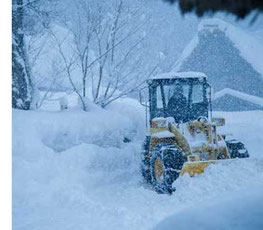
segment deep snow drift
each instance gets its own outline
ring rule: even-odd
[[[134,229],[143,230],[152,228],[165,218],[173,214],[179,213],[187,207],[206,203],[212,199],[220,201],[221,197],[226,197],[230,194],[239,193],[248,189],[258,190],[263,188],[263,164],[262,149],[263,111],[231,113],[222,113],[216,114],[225,116],[227,120],[227,132],[233,132],[235,136],[245,143],[251,155],[251,159],[245,160],[237,160],[227,163],[214,165],[207,168],[204,174],[191,178],[186,175],[178,179],[175,183],[177,190],[172,196],[158,194],[141,184],[141,178],[139,172],[140,148],[143,138],[145,121],[143,108],[134,99],[125,99],[114,103],[106,110],[94,107],[91,112],[83,112],[76,109],[63,112],[56,112],[34,111],[29,112],[13,110],[13,230],[67,230]],[[122,142],[125,137],[131,139],[130,143]]]
[[[187,208],[179,213],[166,219],[159,224],[153,229],[157,230],[187,230],[191,229],[202,230],[229,230],[227,229],[236,230],[246,230],[250,229],[257,230],[261,230],[263,225],[263,218],[262,220],[263,212],[263,188],[258,190],[254,190],[242,191],[236,192],[225,197],[219,197],[216,199],[212,199],[204,203]]]

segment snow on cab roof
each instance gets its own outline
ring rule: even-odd
[[[185,78],[207,78],[207,77],[204,73],[198,72],[194,72],[188,71],[190,72],[172,72],[164,73],[153,76],[150,78],[148,79],[168,79]]]

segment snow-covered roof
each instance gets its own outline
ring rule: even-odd
[[[190,72],[172,72],[159,74],[152,77],[149,79],[168,79],[185,78],[204,78],[208,77],[203,73],[199,72],[194,72],[188,71]]]
[[[249,63],[250,63],[255,70],[263,76],[263,66],[262,62],[263,58],[263,45],[259,41],[259,40],[255,38],[238,28],[234,26],[219,19],[207,19],[202,21],[201,21],[198,27],[198,32],[207,31],[213,33],[216,28],[224,32],[227,37],[233,42],[235,47],[240,51],[240,55]],[[198,35],[196,35],[189,44],[184,50],[182,54],[175,64],[173,71],[179,71],[182,64],[185,59],[189,57],[194,49],[198,46],[199,40]]]
[[[238,91],[228,88],[226,88],[222,90],[215,93],[213,97],[213,100],[215,100],[226,95],[230,95],[241,99],[247,101],[251,103],[256,104],[263,107],[263,98],[262,98],[255,96],[251,95]]]

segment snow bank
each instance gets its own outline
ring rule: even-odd
[[[123,99],[113,104],[106,110],[98,108],[90,112],[84,112],[77,110],[71,110],[60,112],[28,111],[13,110],[13,229],[76,229],[86,229],[86,221],[90,222],[90,229],[96,229],[100,220],[104,218],[100,215],[103,210],[103,204],[95,200],[92,196],[96,195],[96,190],[99,186],[102,192],[107,185],[115,185],[125,181],[124,188],[131,183],[139,183],[139,168],[138,155],[140,151],[140,145],[136,144],[144,132],[144,110],[137,101],[130,99]],[[123,143],[124,136],[136,142],[129,144]],[[114,215],[118,215],[119,210],[115,208],[109,211]],[[109,221],[108,216],[102,226]],[[72,218],[79,218],[77,222],[72,220]],[[87,210],[90,217],[87,217]]]
[[[126,98],[113,103],[105,110],[97,109],[87,112],[72,109],[67,111],[58,112],[36,111],[23,111],[13,110],[13,230],[20,230],[36,229],[41,230],[105,230],[117,230],[121,229],[132,230],[144,230],[152,228],[161,221],[171,215],[180,212],[189,206],[198,206],[200,202],[209,203],[211,199],[217,200],[219,196],[227,196],[231,193],[238,194],[240,190],[262,188],[263,174],[262,144],[263,140],[261,133],[263,122],[263,111],[257,111],[242,113],[220,113],[216,115],[226,117],[229,132],[233,132],[238,139],[244,141],[249,150],[252,157],[250,160],[236,160],[228,164],[217,164],[207,168],[204,174],[191,178],[185,174],[174,183],[178,190],[171,196],[157,194],[146,186],[141,184],[141,177],[139,171],[139,160],[140,147],[143,141],[144,125],[144,108],[135,100]],[[132,143],[123,143],[122,139],[127,134],[131,134]]]
[[[154,229],[157,230],[187,230],[191,229],[202,230],[229,230],[227,229],[236,230],[259,230],[263,229],[263,188],[256,190],[251,190],[239,191],[239,192],[230,194],[226,197],[218,197],[195,206],[187,208],[181,212],[170,217],[169,217],[157,225]]]
[[[244,112],[213,112],[213,116],[218,117],[224,117],[226,120],[226,125],[218,128],[219,132],[227,134],[231,134],[233,135],[228,137],[232,139],[234,138],[238,140],[243,142],[248,150],[251,158],[258,157],[263,157],[262,145],[263,141],[263,137],[262,133],[263,127],[263,111],[248,111]]]
[[[127,138],[131,140],[135,138],[139,138],[143,135],[145,119],[144,116],[144,110],[140,105],[138,101],[130,99],[123,99],[104,109],[100,108],[99,106],[93,105],[90,112],[85,112],[75,108],[69,109],[62,112],[35,111],[27,112],[14,110],[14,129],[22,129],[21,133],[26,132],[20,127],[25,122],[24,118],[26,112],[27,116],[26,122],[28,126],[34,126],[34,130],[30,131],[38,133],[36,134],[45,145],[58,152],[82,143],[93,144],[106,147],[109,146],[120,147],[123,143],[123,139]],[[16,135],[14,135],[14,139],[21,138]]]
[[[262,145],[263,137],[262,133],[263,125],[263,111],[249,111],[247,112],[213,112],[214,116],[222,117],[226,118],[226,125],[219,128],[219,132],[227,133],[231,133],[233,137],[243,142],[247,148],[250,154],[250,159],[236,159],[229,161],[222,161],[216,164],[208,166],[203,174],[191,178],[187,174],[175,181],[174,185],[177,189],[173,198],[169,201],[174,208],[172,212],[174,214],[161,222],[153,229],[169,230],[198,229],[207,230],[205,229],[226,230],[244,229],[258,230],[263,229],[262,213],[263,207],[263,158]]]
[[[70,108],[75,107],[78,105],[78,96],[73,92],[70,93],[61,91],[62,92],[54,92],[40,91],[40,95],[42,102],[41,100],[41,105],[40,110],[43,111],[61,111],[60,104],[61,99],[65,98],[67,100],[69,109]]]

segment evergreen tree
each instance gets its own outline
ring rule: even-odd
[[[209,13],[224,12],[233,14],[242,19],[248,16],[251,12],[255,11],[254,19],[253,17],[252,22],[257,18],[259,14],[263,12],[263,1],[261,0],[166,0],[172,3],[174,3],[178,2],[180,8],[183,14],[184,13],[193,12],[199,16],[203,16],[205,13]]]

